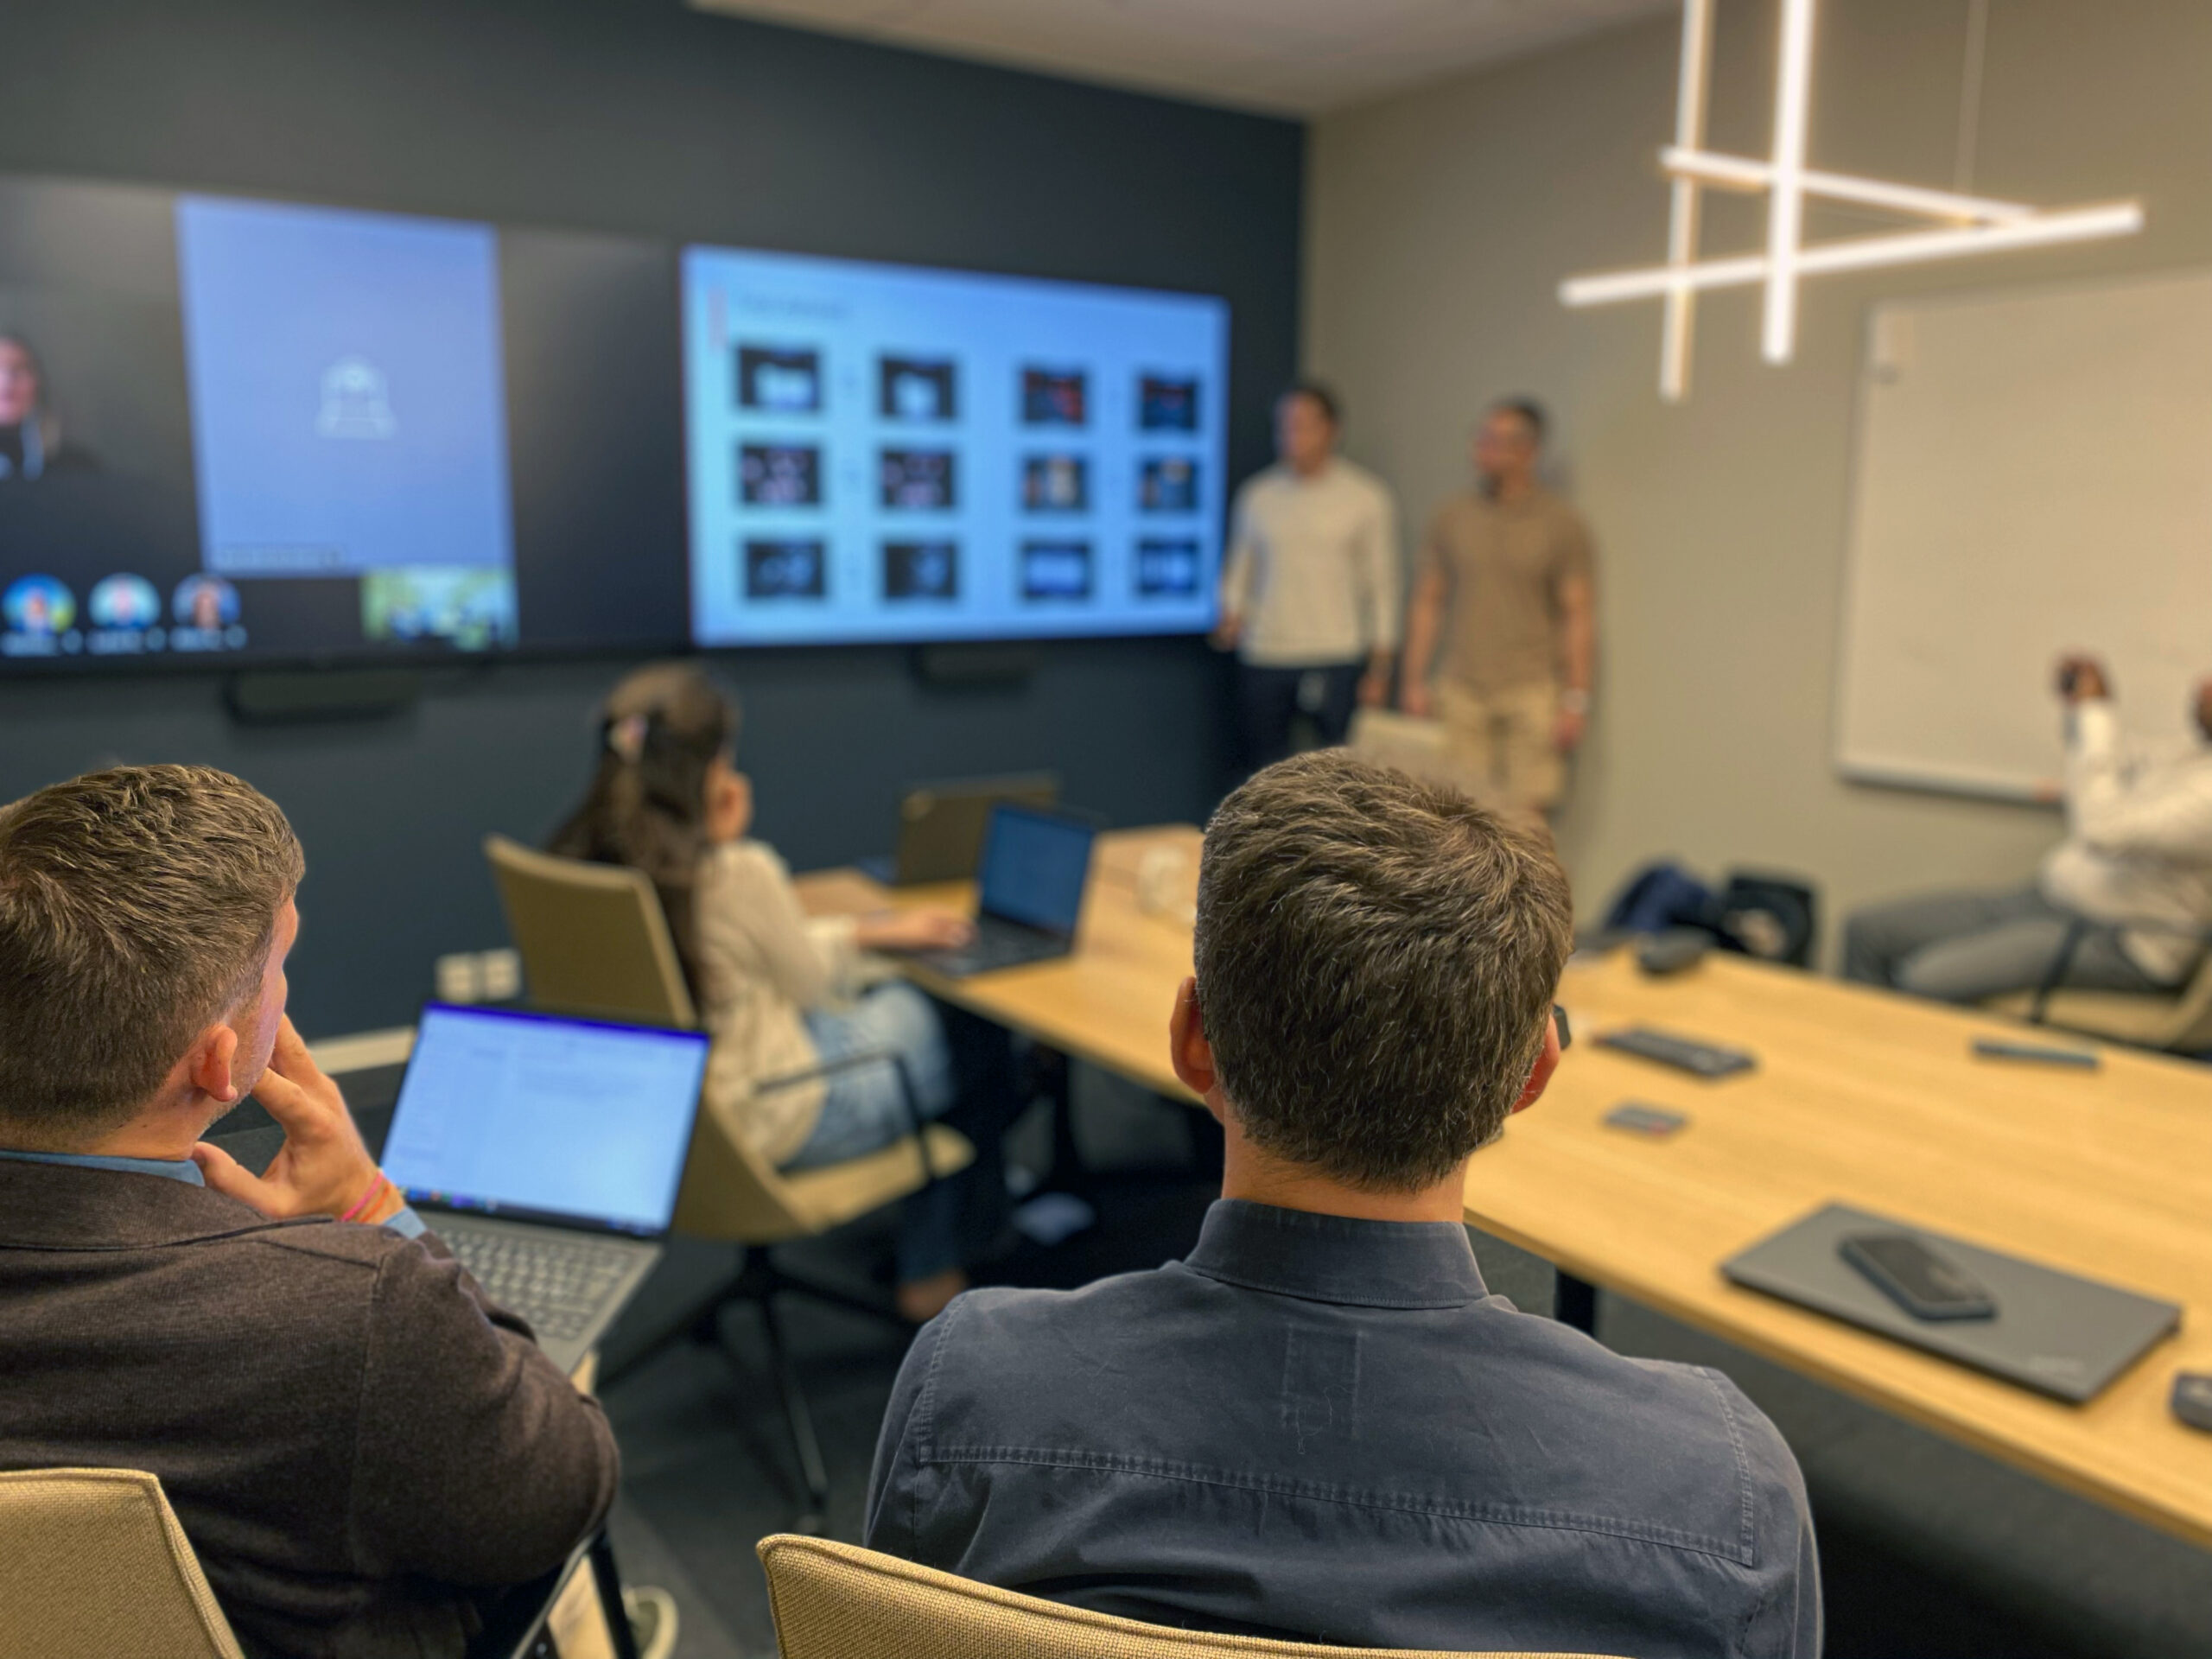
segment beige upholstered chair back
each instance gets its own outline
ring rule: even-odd
[[[543,1008],[684,1027],[698,1023],[657,892],[642,872],[545,855],[494,835],[483,843],[524,969],[530,1001]],[[744,1104],[709,1084],[690,1151],[674,1224],[677,1232],[761,1246],[816,1233],[901,1198],[923,1182],[919,1155],[910,1140],[845,1164],[787,1175],[779,1172],[750,1145],[734,1118]],[[972,1148],[953,1131],[935,1125],[928,1131],[934,1168],[950,1173],[972,1159]]]
[[[483,845],[499,890],[512,938],[523,959],[531,1001],[542,1007],[682,1027],[696,1025],[696,1015],[658,895],[645,874],[626,868],[551,856],[496,835],[486,837]]]
[[[2050,1027],[2179,1053],[2197,1053],[2212,1048],[2212,953],[2209,953],[2190,982],[2176,992],[2138,992],[2061,989],[2052,993],[2044,1007],[2044,1023]],[[2031,1016],[2036,997],[2033,992],[2021,992],[1994,1000],[1989,1006],[2023,1020]]]
[[[0,1653],[47,1659],[241,1659],[241,1651],[155,1476],[124,1470],[57,1469],[0,1473]]]
[[[1472,1656],[1344,1648],[1178,1630],[1081,1610],[989,1586],[847,1544],[809,1536],[779,1535],[762,1540],[757,1548],[765,1567],[782,1659],[1230,1659],[1231,1655],[1256,1659],[1593,1659],[1587,1656],[1523,1655]]]

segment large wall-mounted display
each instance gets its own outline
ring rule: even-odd
[[[1211,297],[713,248],[688,248],[682,261],[694,639],[704,645],[1198,632],[1212,624],[1224,484],[1229,308]]]
[[[551,649],[667,648],[683,639],[680,435],[672,349],[652,350],[676,332],[673,251],[618,239],[505,231],[483,224],[73,183],[0,179],[0,667],[88,668],[120,663],[216,665]]]
[[[1199,632],[1211,625],[1226,471],[1228,306],[1203,296],[709,249],[432,218],[103,185],[0,178],[0,670],[401,659],[432,655]]]

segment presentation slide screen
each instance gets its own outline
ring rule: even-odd
[[[677,332],[672,250],[459,221],[112,187],[0,178],[0,670],[382,658],[545,648],[669,646],[685,637],[678,375],[671,359],[637,339],[640,327]]]
[[[1229,307],[1219,298],[695,246],[682,260],[693,638],[706,646],[1202,632],[1212,625],[1224,513]]]

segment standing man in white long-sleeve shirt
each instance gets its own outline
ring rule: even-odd
[[[1955,1002],[1971,1002],[2041,985],[2077,920],[2092,924],[2072,952],[2062,984],[2073,988],[2132,991],[2171,990],[2189,978],[2201,962],[2212,924],[2212,678],[2200,683],[2193,714],[2202,743],[2177,759],[2131,755],[2122,741],[2109,675],[2096,659],[2076,656],[2059,664],[2059,690],[2068,705],[2067,839],[2048,856],[2035,886],[2006,891],[1935,895],[1856,912],[1847,925],[1846,976]]]
[[[1294,716],[1306,711],[1328,744],[1344,741],[1356,702],[1375,706],[1387,700],[1399,634],[1402,577],[1395,502],[1379,479],[1335,454],[1339,423],[1335,397],[1319,384],[1300,381],[1281,395],[1274,407],[1278,462],[1243,484],[1234,504],[1230,545],[1222,576],[1217,645],[1238,653],[1238,730],[1243,766],[1254,770],[1288,753]]]

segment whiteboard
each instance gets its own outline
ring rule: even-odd
[[[1835,741],[1839,769],[1859,779],[2026,798],[2047,793],[2062,766],[2060,723],[2050,683],[2054,658],[2068,649],[2092,650],[2109,662],[2130,731],[2169,743],[2178,738],[2194,681],[2212,670],[2212,273],[1889,302],[1871,312],[1860,386],[1853,516],[1845,587]]]

